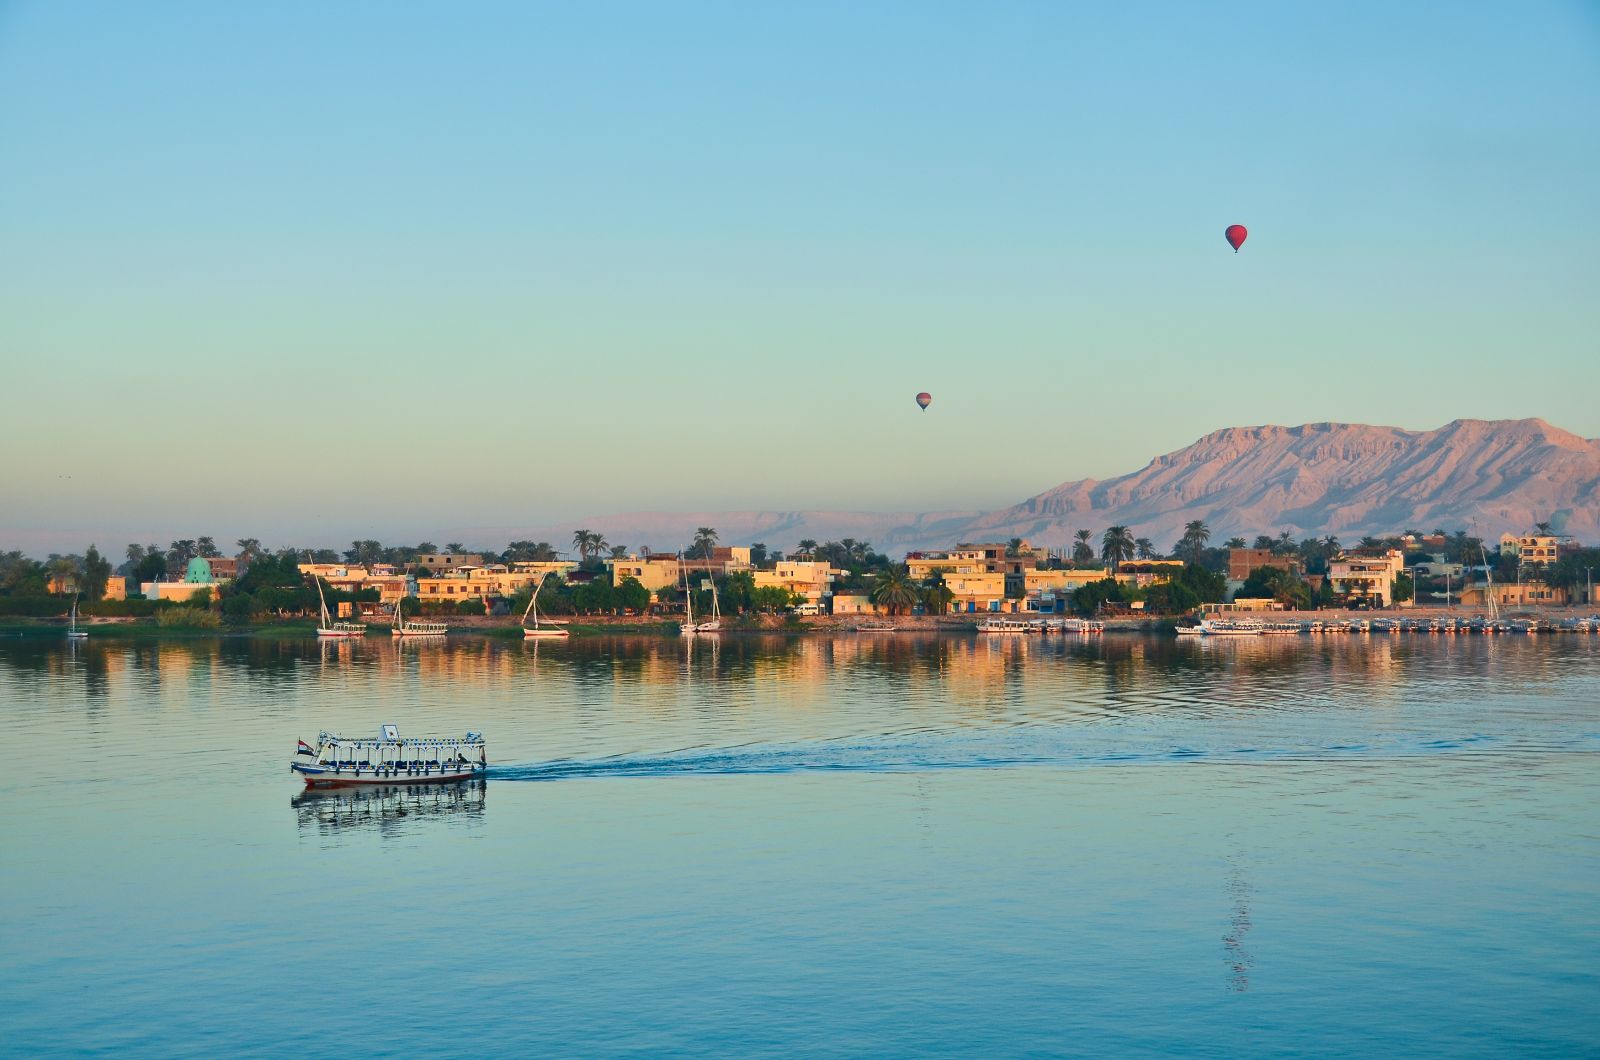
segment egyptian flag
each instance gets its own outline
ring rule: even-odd
[[[303,740],[298,740],[297,755],[303,755],[315,757],[316,752],[314,748]]]

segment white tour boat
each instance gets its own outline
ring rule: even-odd
[[[1252,636],[1259,635],[1264,631],[1261,621],[1246,619],[1205,618],[1199,623],[1202,634],[1208,636]]]
[[[75,593],[73,600],[70,616],[70,622],[67,636],[69,640],[87,639],[88,634],[86,630],[79,630],[77,626],[77,617],[78,609],[77,602],[78,598]]]
[[[448,624],[443,622],[431,622],[407,621],[403,613],[403,600],[395,604],[395,621],[390,634],[395,637],[436,637],[445,636],[448,632]]]
[[[447,783],[484,777],[487,771],[485,742],[481,734],[469,732],[464,738],[431,737],[402,739],[395,724],[384,724],[377,738],[349,738],[322,731],[315,746],[301,740],[290,769],[303,778],[307,786],[380,785]]]
[[[1097,620],[1078,618],[1068,618],[1063,620],[1058,628],[1062,632],[1066,634],[1099,634],[1104,633],[1104,622]]]
[[[552,624],[540,625],[536,604],[537,598],[548,575],[548,571],[540,576],[522,620],[524,639],[566,638],[571,634],[565,626]],[[532,618],[532,627],[528,623],[530,614]]]
[[[1284,636],[1299,636],[1303,631],[1301,623],[1297,621],[1273,621],[1262,623],[1260,631],[1263,635]]]
[[[362,638],[366,636],[366,625],[362,623],[339,621],[332,621],[322,589],[322,580],[319,574],[314,576],[319,597],[320,612],[319,621],[316,632],[319,638]]]
[[[987,634],[1026,634],[1030,632],[1030,623],[1025,620],[1000,616],[992,616],[977,624],[977,632]]]

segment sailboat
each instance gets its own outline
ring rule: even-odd
[[[403,615],[403,599],[395,603],[395,625],[390,629],[393,637],[445,636],[449,630],[447,624],[442,622],[407,622]]]
[[[88,635],[87,630],[79,630],[76,623],[78,608],[77,603],[79,597],[75,593],[70,614],[69,629],[67,633],[68,640],[77,639],[86,639]]]
[[[548,575],[548,571],[541,575],[528,604],[522,620],[524,639],[564,638],[570,636],[569,631],[565,626],[548,624],[540,626],[536,605],[537,597]],[[532,619],[532,626],[528,625],[530,615]]]
[[[322,589],[322,580],[320,575],[314,575],[319,596],[320,614],[319,621],[316,631],[318,637],[329,638],[361,638],[366,636],[366,625],[362,623],[339,621],[332,621]]]
[[[692,606],[693,590],[689,583],[688,568],[684,565],[683,570],[684,580],[686,617],[680,628],[681,634],[686,635],[720,632],[720,610],[714,577],[708,579],[712,596],[712,614],[710,619],[698,623],[694,621]]]

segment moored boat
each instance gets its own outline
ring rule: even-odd
[[[314,575],[319,598],[319,621],[316,631],[319,638],[362,638],[366,636],[367,626],[363,623],[333,621],[327,607],[322,588],[322,580],[320,575]]]
[[[979,633],[992,634],[1027,634],[1030,630],[1030,624],[1025,620],[995,616],[990,617],[979,623],[976,628]]]
[[[78,598],[75,593],[73,600],[70,616],[70,622],[67,636],[69,640],[77,640],[86,639],[88,635],[87,631],[78,629],[77,622],[77,618],[78,608],[77,604]]]
[[[550,624],[541,625],[538,615],[536,604],[537,598],[548,575],[547,573],[542,574],[531,596],[522,620],[524,640],[554,638],[565,638],[570,636],[570,631],[564,625]],[[530,614],[532,618],[532,625],[528,625]]]
[[[320,732],[316,746],[301,740],[290,768],[310,786],[450,783],[487,775],[486,748],[482,734],[470,733],[461,738],[435,737],[401,738],[395,725],[385,724],[377,738],[348,738],[325,731]]]
[[[403,612],[402,601],[395,604],[395,623],[391,630],[392,637],[436,637],[445,636],[448,632],[448,625],[443,622],[429,622],[407,621]]]
[[[1263,631],[1263,625],[1259,620],[1245,619],[1206,618],[1201,620],[1200,627],[1202,634],[1209,636],[1249,636],[1260,635]]]

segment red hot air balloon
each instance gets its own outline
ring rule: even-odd
[[[1248,232],[1244,225],[1234,224],[1227,227],[1225,231],[1225,237],[1236,253],[1247,238]]]
[[[921,392],[916,395],[916,401],[920,408],[925,411],[930,404],[932,399],[930,394],[926,392]]]

